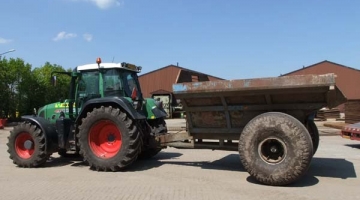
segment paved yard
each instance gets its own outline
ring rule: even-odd
[[[360,199],[360,180],[357,176],[360,172],[360,143],[343,139],[338,136],[330,136],[339,131],[327,128],[319,125],[322,135],[319,149],[313,160],[308,173],[302,180],[292,186],[284,187],[274,187],[261,185],[255,182],[242,167],[236,152],[201,150],[183,150],[168,148],[149,161],[137,161],[128,172],[96,172],[89,170],[88,166],[84,166],[78,158],[60,158],[55,154],[45,167],[36,169],[24,169],[14,166],[8,156],[5,143],[9,128],[0,131],[0,193],[1,199],[114,199],[154,199],[158,200],[183,199],[241,199],[245,200],[260,199],[285,200],[327,199]]]

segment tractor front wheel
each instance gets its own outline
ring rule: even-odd
[[[84,160],[88,162],[91,168],[100,171],[117,171],[125,168],[136,160],[141,146],[139,130],[133,120],[127,116],[127,114],[116,108],[102,106],[101,108],[94,108],[93,111],[87,114],[79,128],[79,132],[77,136],[79,140],[80,154],[83,156]]]
[[[35,125],[28,123],[23,123],[15,127],[10,133],[7,144],[8,148],[8,152],[10,155],[10,159],[12,159],[14,164],[18,165],[20,167],[37,167],[43,164],[47,161],[51,154],[46,153],[46,141],[45,136],[41,129]]]

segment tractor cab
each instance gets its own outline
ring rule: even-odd
[[[97,59],[97,64],[91,64],[78,66],[76,70],[80,74],[76,83],[76,93],[75,98],[77,103],[82,104],[86,102],[87,100],[95,98],[112,97],[122,97],[131,98],[132,101],[138,100],[142,100],[142,96],[137,74],[141,71],[141,67],[136,66],[132,64],[126,63],[101,63],[101,59]]]
[[[102,63],[100,58],[97,58],[96,63],[77,66],[72,72],[53,72],[53,74],[59,73],[60,74],[66,74],[71,76],[70,93],[70,98],[62,102],[57,102],[49,107],[61,107],[67,117],[76,118],[86,102],[92,99],[111,97],[125,98],[134,104],[141,106],[142,101],[143,99],[137,73],[141,72],[142,67],[123,62],[121,63]],[[45,118],[53,122],[58,118],[59,112],[46,114]],[[52,76],[52,80],[53,84],[56,84],[56,76]],[[50,108],[45,108],[49,112],[53,112]],[[53,111],[60,111],[54,108]]]

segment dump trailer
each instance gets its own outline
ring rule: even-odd
[[[332,108],[345,102],[346,98],[336,85],[334,74],[325,74],[323,75],[307,75],[237,80],[228,80],[173,84],[173,92],[176,98],[180,99],[186,112],[186,130],[169,134],[157,136],[157,141],[164,147],[223,150],[238,151],[241,162],[250,175],[263,184],[272,185],[285,185],[295,182],[305,174],[319,145],[319,132],[313,120],[317,110],[326,107]]]

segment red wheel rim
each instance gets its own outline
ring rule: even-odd
[[[120,151],[122,144],[122,140],[120,131],[118,129],[115,124],[110,121],[106,120],[101,120],[91,127],[90,132],[88,139],[89,141],[89,145],[94,154],[98,157],[105,159],[113,157]]]
[[[29,133],[25,132],[21,132],[16,138],[15,143],[15,149],[18,156],[23,159],[28,159],[33,155],[34,151],[34,141],[32,137]],[[26,149],[26,147],[25,142],[28,142],[27,147]]]

